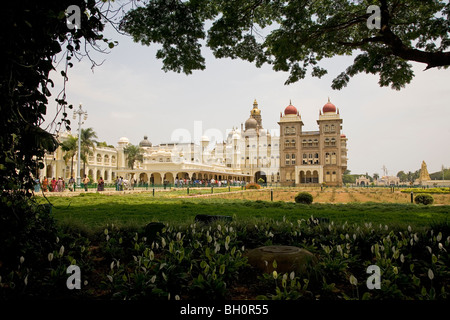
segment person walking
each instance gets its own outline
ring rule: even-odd
[[[87,193],[88,190],[88,184],[90,181],[89,177],[87,177],[86,173],[83,179],[84,188]]]
[[[64,190],[64,181],[61,176],[60,178],[59,176],[57,183],[57,191],[59,192],[63,192]]]
[[[102,177],[100,177],[98,181],[98,186],[97,191],[104,191],[104,181]]]
[[[51,181],[51,192],[55,192],[57,187],[57,182],[54,176]]]
[[[46,177],[45,175],[42,182],[42,189],[45,193],[46,192],[48,191],[48,185],[49,183],[47,178]]]
[[[75,181],[72,175],[68,182],[68,187],[70,191],[74,191],[74,187]]]

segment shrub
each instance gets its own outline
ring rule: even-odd
[[[295,200],[296,203],[311,204],[313,201],[313,197],[310,193],[306,192],[301,192],[296,195]]]
[[[248,190],[249,189],[259,189],[262,187],[259,184],[255,183],[250,183],[248,184],[247,184],[245,188]]]
[[[430,194],[417,194],[414,200],[416,204],[422,204],[426,205],[431,204],[433,203],[434,199]]]

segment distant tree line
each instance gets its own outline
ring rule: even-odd
[[[379,179],[380,175],[378,173],[374,173],[371,177],[368,173],[362,174],[351,174],[351,170],[345,170],[343,177],[343,184],[356,184],[356,179],[362,176],[364,176],[372,182]],[[400,182],[409,183],[413,182],[420,177],[420,169],[413,172],[410,171],[406,172],[402,170],[398,172],[396,176],[400,179]],[[429,174],[432,181],[433,180],[450,180],[450,169],[441,168],[442,170]]]

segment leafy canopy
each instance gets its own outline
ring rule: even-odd
[[[161,47],[155,56],[163,61],[163,69],[189,74],[196,70],[205,70],[205,60],[201,52],[202,44],[206,44],[217,58],[238,58],[255,63],[258,67],[268,63],[277,71],[290,72],[286,84],[294,83],[305,77],[308,71],[315,77],[322,77],[328,71],[319,64],[325,58],[357,54],[352,64],[332,81],[333,89],[341,89],[347,85],[351,77],[359,73],[379,74],[379,86],[390,86],[397,91],[410,82],[414,75],[410,61],[424,63],[427,69],[450,66],[450,52],[446,51],[450,45],[449,30],[450,5],[448,1],[426,0],[359,1],[347,0],[304,0],[292,1],[270,0],[153,0],[142,6],[129,11],[122,20],[121,29],[131,35],[135,41],[147,45],[158,43]],[[379,7],[380,28],[369,28],[367,23],[373,24],[373,12],[367,10],[371,4]]]

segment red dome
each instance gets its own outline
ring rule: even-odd
[[[291,103],[290,105],[286,107],[284,112],[286,116],[287,115],[290,114],[297,115],[298,111],[297,111],[296,107],[294,107]]]
[[[333,112],[331,113],[336,113],[336,106],[329,101],[328,102],[328,103],[324,105],[322,110],[324,114],[325,113],[328,113]]]

